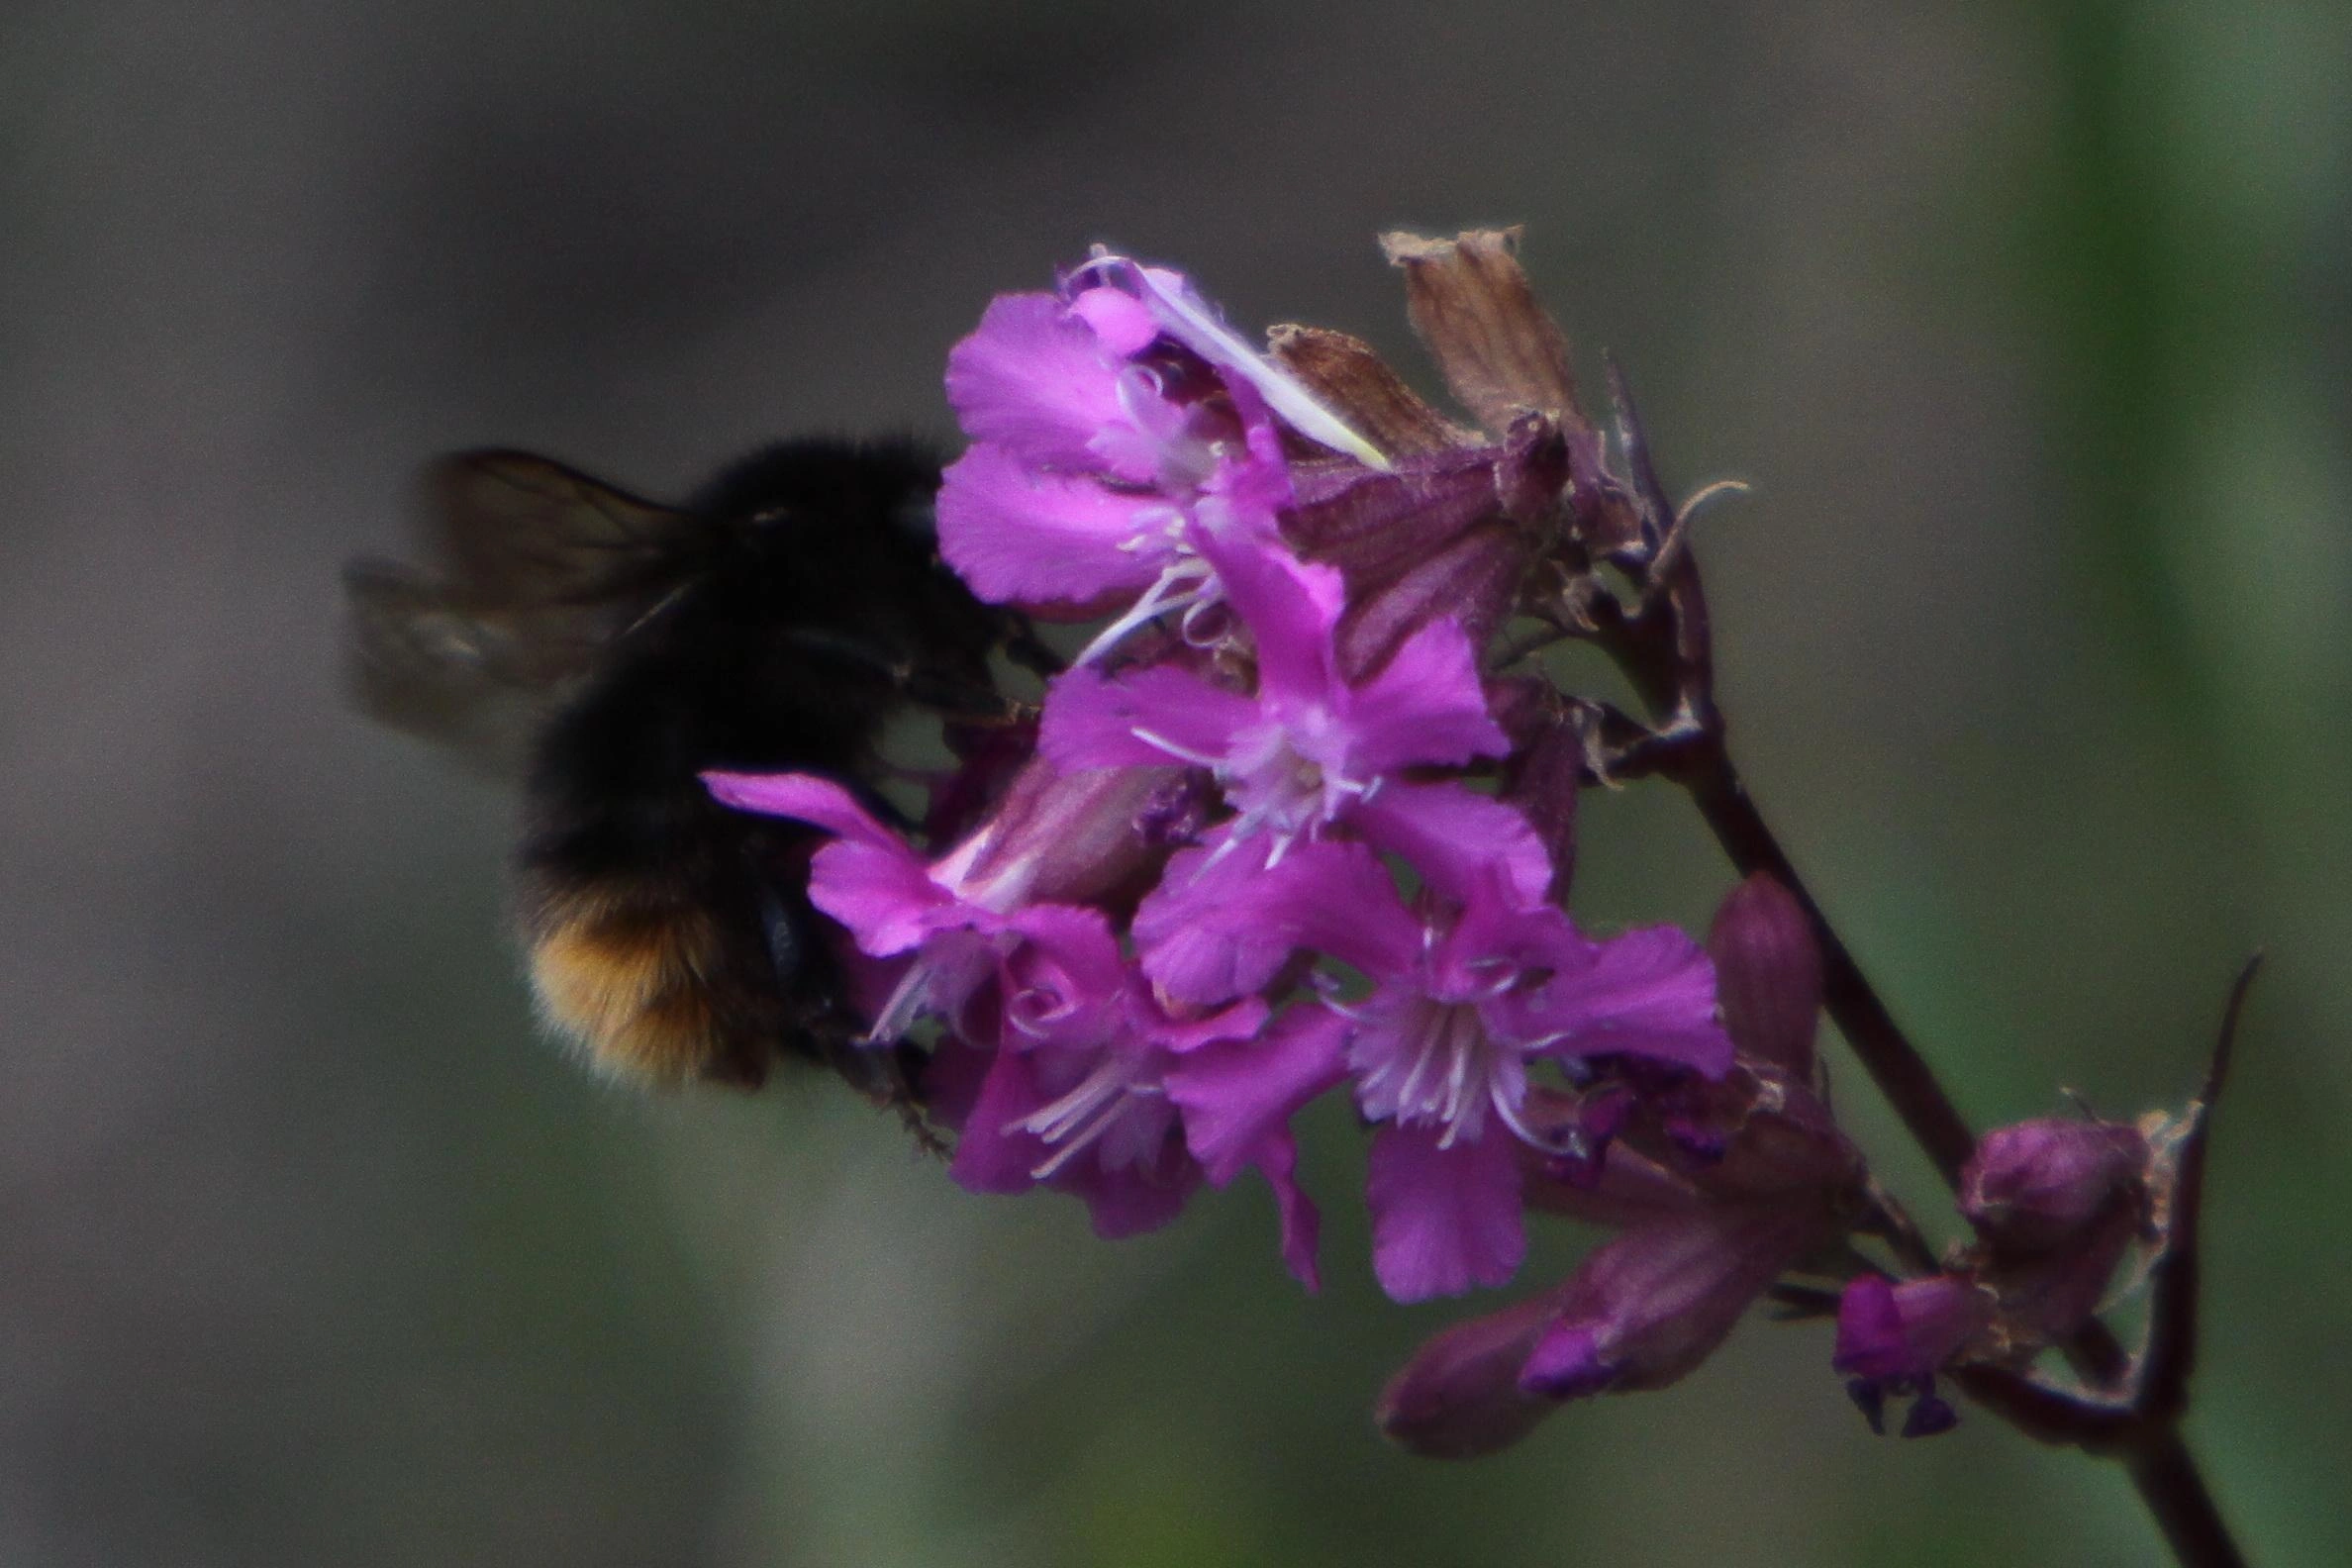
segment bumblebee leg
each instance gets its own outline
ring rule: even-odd
[[[1017,612],[1007,612],[1008,623],[1004,637],[1005,653],[1014,663],[1042,678],[1049,679],[1063,672],[1068,662],[1054,649],[1038,637],[1028,617]]]

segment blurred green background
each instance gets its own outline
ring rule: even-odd
[[[1702,530],[1736,738],[1757,793],[1881,983],[1979,1124],[2053,1110],[2063,1084],[2118,1115],[2185,1097],[2239,959],[2270,949],[2212,1164],[2207,1340],[2192,1432],[2227,1512],[2266,1563],[2352,1560],[2347,1113],[2352,1111],[2352,23],[2341,4],[1767,5],[933,3],[810,7],[15,1],[0,53],[0,1563],[980,1565],[2155,1562],[2161,1551],[2118,1473],[1976,1419],[1933,1443],[1872,1440],[1826,1370],[1826,1331],[1756,1323],[1677,1390],[1573,1409],[1509,1457],[1455,1468],[1406,1459],[1372,1432],[1369,1400],[1418,1339],[1465,1309],[1390,1307],[1367,1278],[1352,1128],[1323,1115],[1308,1162],[1329,1217],[1325,1295],[1304,1299],[1277,1267],[1263,1192],[1243,1187],[1151,1238],[1098,1244],[1074,1203],[968,1197],[839,1093],[639,1101],[589,1082],[536,1037],[500,914],[511,800],[339,709],[337,565],[397,543],[407,476],[439,448],[500,441],[559,453],[661,496],[772,434],[907,426],[946,435],[940,357],[996,291],[1036,287],[1100,238],[1189,266],[1241,324],[1296,318],[1357,331],[1417,366],[1376,231],[1524,221],[1529,268],[1583,349],[1625,359],[1675,488],[1735,474],[1756,487]],[[1593,923],[1704,919],[1727,874],[1678,799],[1640,790],[1592,805],[1577,907]],[[1948,1206],[1842,1054],[1840,1100],[1915,1208],[1945,1225]],[[1578,1238],[1548,1237],[1527,1278],[1566,1268]]]

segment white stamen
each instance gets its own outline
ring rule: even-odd
[[[1060,1099],[1029,1117],[1006,1126],[1005,1132],[1028,1131],[1058,1147],[1030,1171],[1033,1180],[1047,1181],[1079,1155],[1099,1142],[1122,1119],[1131,1087],[1127,1065],[1114,1056],[1108,1056],[1079,1084]]]
[[[1124,1087],[1125,1069],[1116,1059],[1108,1056],[1071,1090],[1035,1113],[1006,1125],[1003,1132],[1027,1131],[1052,1142],[1060,1140]]]
[[[1208,565],[1197,557],[1183,557],[1171,562],[1127,611],[1116,619],[1091,640],[1073,662],[1079,667],[1095,661],[1135,629],[1172,610],[1191,611],[1213,594],[1214,577]]]
[[[1137,727],[1129,730],[1133,737],[1180,760],[1196,766],[1214,769],[1220,767],[1224,761],[1222,757],[1190,748],[1156,732]]]

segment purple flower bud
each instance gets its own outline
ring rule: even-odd
[[[1726,1027],[1742,1055],[1781,1066],[1800,1082],[1810,1081],[1813,1071],[1814,1034],[1823,986],[1821,957],[1805,911],[1794,894],[1761,871],[1734,888],[1717,911],[1709,938],[1709,950],[1716,965],[1718,993]]]
[[[1527,1393],[1521,1386],[1521,1371],[1555,1310],[1548,1294],[1492,1315],[1457,1323],[1428,1340],[1385,1388],[1376,1407],[1376,1420],[1386,1435],[1412,1452],[1431,1458],[1471,1458],[1497,1451],[1520,1439],[1557,1406],[1558,1402]]]
[[[1172,766],[1060,772],[1040,758],[1024,767],[984,825],[944,862],[968,887],[1002,887],[1004,903],[1037,898],[1080,903],[1116,890],[1151,862],[1157,849],[1140,820],[1183,776]]]
[[[1778,1208],[1715,1208],[1685,1219],[1632,1228],[1592,1252],[1558,1294],[1558,1313],[1544,1329],[1520,1373],[1520,1386],[1528,1392],[1563,1400],[1608,1391],[1665,1388],[1698,1366],[1724,1339],[1746,1309],[1787,1266],[1822,1242],[1825,1230],[1817,1217]]]
[[[2151,1150],[2143,1134],[2128,1125],[2063,1118],[2041,1118],[1986,1132],[1962,1174],[1960,1210],[2000,1251],[2044,1253],[2079,1243],[2120,1206],[2138,1207]]]
[[[1482,649],[1510,614],[1531,554],[1524,537],[1507,523],[1498,521],[1470,529],[1390,583],[1351,604],[1336,630],[1339,667],[1355,680],[1385,665],[1398,649],[1431,625],[1447,620],[1457,625],[1474,649]]]
[[[1836,1371],[1890,1385],[1904,1385],[1932,1376],[1992,1321],[1994,1301],[1973,1279],[1942,1274],[1893,1285],[1874,1274],[1850,1281],[1841,1298],[1832,1366]]]
[[[2006,1329],[2022,1341],[2046,1341],[2074,1331],[2096,1311],[2119,1262],[2145,1224],[2149,1203],[2147,1173],[2152,1154],[2147,1139],[2132,1126],[2045,1117],[1988,1132],[1962,1174],[1960,1208],[1985,1240],[1977,1272],[1999,1294]]]
[[[1524,690],[1516,682],[1505,683],[1497,693],[1498,718],[1515,741],[1514,753],[1506,763],[1501,797],[1517,806],[1544,843],[1554,867],[1553,897],[1565,899],[1575,866],[1577,809],[1585,752],[1583,736],[1566,718],[1553,711],[1535,711],[1524,724],[1519,723],[1511,700]]]

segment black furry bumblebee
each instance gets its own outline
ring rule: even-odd
[[[873,785],[883,725],[909,702],[969,720],[1002,716],[989,655],[1009,643],[1042,655],[1014,617],[981,605],[939,562],[929,523],[938,461],[914,443],[816,441],[779,444],[735,464],[681,508],[655,506],[545,458],[501,449],[452,454],[427,469],[423,547],[432,570],[361,559],[348,567],[355,700],[374,718],[475,750],[512,729],[515,705],[534,715],[518,874],[521,922],[540,1011],[610,1074],[665,1084],[699,1077],[755,1088],[780,1052],[828,1063],[875,1098],[904,1099],[904,1072],[886,1055],[851,1046],[856,1029],[805,894],[809,830],[719,806],[698,779],[703,770],[811,770]]]

